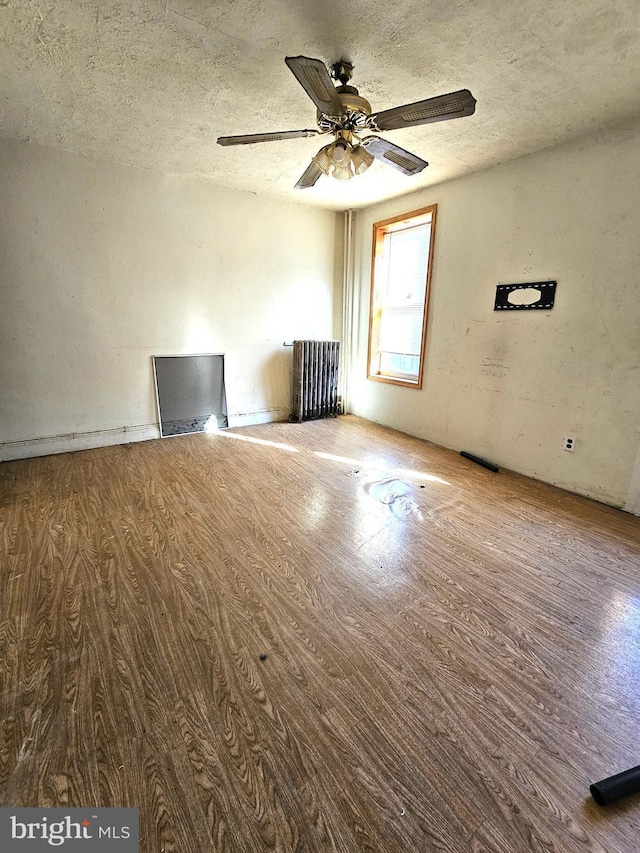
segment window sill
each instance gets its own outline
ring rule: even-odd
[[[422,383],[421,379],[412,380],[381,375],[368,375],[368,379],[372,381],[412,388],[420,390],[422,387]]]

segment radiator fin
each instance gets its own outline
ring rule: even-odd
[[[291,421],[297,422],[339,415],[338,390],[338,380],[340,341],[294,340],[293,345],[293,395]]]

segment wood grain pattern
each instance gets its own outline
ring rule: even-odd
[[[275,424],[0,464],[0,805],[140,806],[142,851],[322,851],[400,853],[524,853],[530,851],[625,853],[640,849],[640,797],[601,811],[588,797],[589,782],[640,762],[640,522],[633,517],[505,471],[496,476],[445,450],[351,417],[299,425]]]

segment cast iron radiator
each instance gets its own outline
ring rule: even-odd
[[[290,421],[297,422],[339,415],[338,388],[340,341],[294,340],[293,345],[293,400]]]

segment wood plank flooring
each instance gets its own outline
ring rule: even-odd
[[[143,853],[314,851],[402,853],[522,853],[526,851],[612,853],[640,852],[640,796],[603,810],[588,798],[589,782],[640,763],[640,520],[508,472],[493,474],[445,450],[351,417],[300,425],[274,424],[0,464],[0,806],[139,806]]]

